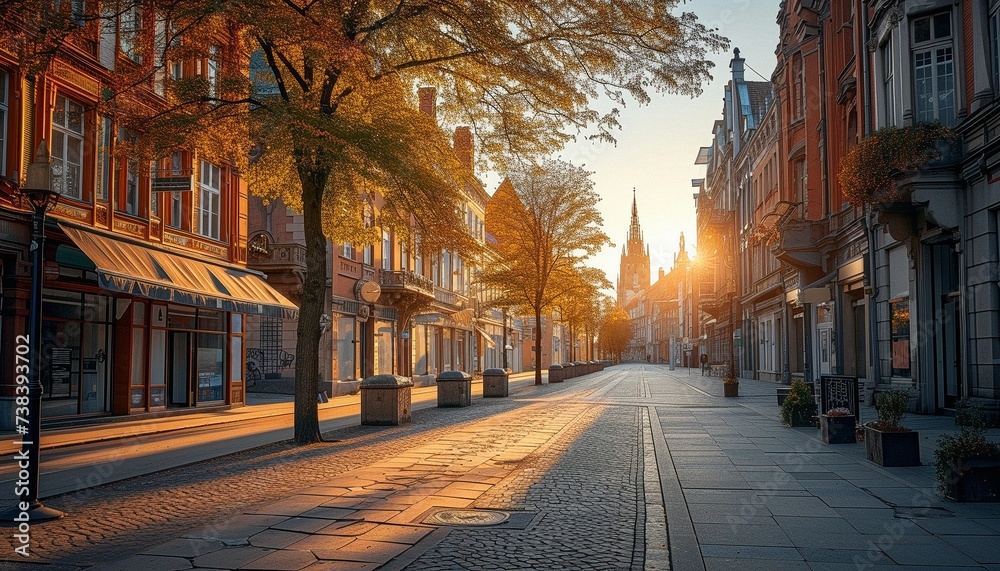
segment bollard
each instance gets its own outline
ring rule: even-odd
[[[438,387],[437,393],[438,399],[438,407],[462,407],[471,405],[471,375],[461,371],[443,371],[436,379]]]
[[[411,422],[411,393],[413,384],[411,380],[405,377],[390,375],[377,375],[364,379],[359,385],[361,393],[361,425],[399,425]]]
[[[509,374],[503,369],[495,368],[485,369],[483,376],[483,398],[502,397],[507,397],[509,392]]]

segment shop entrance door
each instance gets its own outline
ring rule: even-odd
[[[191,384],[191,362],[190,358],[191,352],[190,342],[191,334],[185,331],[171,331],[169,347],[170,359],[169,382],[170,406],[188,406],[192,405]]]
[[[85,322],[83,326],[82,345],[82,385],[80,390],[81,394],[81,414],[98,413],[108,411],[108,377],[110,360],[110,348],[108,342],[108,327],[104,324]]]

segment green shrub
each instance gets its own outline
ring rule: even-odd
[[[908,431],[901,423],[907,412],[909,397],[909,392],[902,390],[879,391],[875,396],[875,405],[879,419],[873,423],[868,423],[872,427],[884,432],[893,432]]]
[[[984,459],[995,460],[1000,459],[1000,444],[990,441],[985,438],[986,427],[985,416],[980,408],[963,399],[956,404],[955,421],[959,428],[959,433],[955,435],[942,435],[938,440],[934,453],[937,479],[943,490],[949,483],[953,467],[960,462],[975,459]]]
[[[817,413],[817,406],[811,390],[802,380],[796,379],[792,383],[788,394],[782,403],[780,413],[782,423],[788,426],[807,426],[813,423],[813,418]]]

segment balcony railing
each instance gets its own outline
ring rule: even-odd
[[[393,290],[398,291],[403,290],[420,292],[431,296],[435,295],[435,289],[430,279],[424,276],[409,270],[398,271],[382,270],[381,269],[379,279],[380,286],[385,290],[391,291]]]
[[[250,265],[255,266],[291,266],[304,268],[306,265],[306,250],[305,245],[297,243],[275,243],[266,245],[266,251],[249,250]]]

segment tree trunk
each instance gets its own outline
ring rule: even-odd
[[[294,441],[299,444],[307,444],[321,441],[318,413],[320,320],[323,313],[326,290],[326,240],[322,226],[322,212],[323,194],[329,174],[327,169],[305,164],[310,159],[300,159],[298,170],[302,186],[304,229],[306,252],[306,269],[303,287],[297,332],[295,397],[294,406]]]
[[[541,310],[540,306],[536,306],[535,311],[535,321],[536,325],[535,330],[536,331],[534,344],[535,346],[535,385],[542,385],[542,365],[542,349],[541,344],[544,331],[542,324]]]

